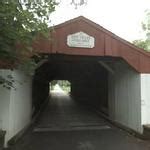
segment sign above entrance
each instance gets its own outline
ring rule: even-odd
[[[67,44],[69,47],[73,47],[88,48],[93,48],[95,45],[95,41],[94,37],[90,36],[87,34],[83,32],[78,32],[67,36]]]

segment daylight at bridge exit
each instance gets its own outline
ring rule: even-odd
[[[7,1],[0,2],[0,35],[0,150],[4,149],[13,150],[114,150],[150,150],[150,52],[150,7],[150,2],[147,0],[141,0],[132,2],[128,0],[122,4],[119,0],[107,1],[86,0],[46,1],[48,0],[39,1],[21,0],[15,3],[15,0]]]

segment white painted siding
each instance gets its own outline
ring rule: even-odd
[[[141,110],[142,118],[142,122],[143,126],[145,124],[150,124],[150,74],[141,74],[141,98],[142,102],[141,105],[142,109]]]
[[[111,119],[121,124],[138,132],[142,133],[141,118],[141,102],[140,83],[140,74],[135,71],[130,67],[126,64],[122,62],[117,62],[119,63],[114,64],[115,73],[114,75],[110,74],[109,77],[109,114]]]
[[[31,112],[32,106],[31,93],[31,77],[25,75],[20,71],[16,70],[14,71],[13,72],[13,76],[15,80],[15,84],[14,85],[15,87],[16,88],[11,90],[11,96],[9,108],[9,129],[6,135],[6,141],[15,135],[29,124],[31,120]]]
[[[0,87],[0,128],[3,128],[1,129],[6,130],[5,143],[5,147],[6,145],[8,140],[14,136],[23,129],[30,123],[31,119],[31,111],[32,107],[31,90],[32,92],[31,81],[32,83],[31,77],[27,76],[23,73],[20,71],[16,70],[12,71],[8,70],[2,70],[1,69],[0,74],[3,74],[5,77],[7,74],[11,74],[14,78],[15,81],[14,86],[17,89],[14,89],[8,90],[2,87]]]
[[[0,86],[0,129],[4,130],[8,130],[9,126],[9,118],[8,120],[9,116],[9,112],[10,96],[10,90],[9,90],[5,88],[1,85]],[[4,77],[8,76],[6,75],[11,75],[12,73],[11,71],[6,69],[7,70],[0,70],[0,75]]]

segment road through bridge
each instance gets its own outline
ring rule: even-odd
[[[138,139],[119,129],[109,123],[103,118],[93,111],[89,106],[81,104],[72,99],[70,96],[65,93],[54,92],[51,94],[51,98],[47,106],[40,116],[37,121],[34,125],[15,145],[11,146],[11,150],[58,150],[97,150],[101,149],[106,150],[149,150],[150,146],[149,142]]]

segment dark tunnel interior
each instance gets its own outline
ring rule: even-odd
[[[33,79],[33,89],[32,93],[33,101],[34,114],[33,115],[37,113],[38,111],[50,97],[49,88],[49,83],[53,80],[68,80],[71,84],[71,90],[70,94],[73,99],[81,103],[92,106],[97,109],[102,111],[107,114],[108,112],[108,71],[98,62],[101,60],[107,61],[109,60],[110,62],[110,58],[102,58],[82,56],[73,56],[55,55],[51,55],[46,62],[41,65],[41,66],[37,68]]]

